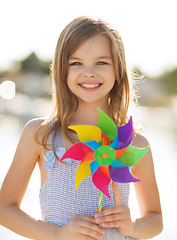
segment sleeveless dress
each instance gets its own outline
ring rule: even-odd
[[[39,196],[40,200],[40,204],[42,216],[42,220],[54,224],[61,226],[65,226],[75,215],[85,215],[94,216],[99,201],[99,190],[95,186],[92,181],[91,176],[83,180],[76,191],[75,186],[75,173],[81,161],[76,161],[72,159],[66,159],[62,161],[68,164],[59,163],[54,156],[52,149],[52,145],[53,133],[51,133],[49,137],[50,150],[44,156],[45,161],[44,166],[48,171],[48,177],[43,184],[40,190]],[[132,240],[133,238],[122,236],[116,228],[105,228],[106,232],[104,235],[103,240]],[[128,206],[129,190],[129,183],[117,183],[124,203]],[[111,200],[103,194],[102,205],[103,208],[108,208],[114,206],[114,197],[112,188],[110,183],[109,192],[111,196]],[[66,151],[66,148],[60,147],[61,143],[60,135],[59,130],[56,137],[55,145],[56,153],[60,159]]]

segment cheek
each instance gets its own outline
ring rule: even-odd
[[[69,85],[72,81],[73,83],[73,81],[75,77],[75,73],[74,75],[73,71],[68,71],[67,80],[67,84]]]
[[[72,89],[72,82],[70,76],[68,74],[67,81],[67,85],[70,90]]]
[[[69,90],[71,87],[71,81],[72,83],[71,79],[72,79],[70,72],[68,72],[67,79],[67,83]]]
[[[77,76],[73,71],[69,71],[68,74],[67,78],[67,82],[68,88],[69,88],[71,92],[75,92],[77,90],[75,90],[77,86]]]
[[[70,81],[74,81],[77,77],[78,79],[78,75],[79,76],[81,72],[77,69],[73,69],[68,71],[68,75],[67,79]]]
[[[115,72],[111,70],[107,72],[103,75],[108,79],[109,79],[109,82],[114,84],[115,83],[116,75],[115,77]]]
[[[114,68],[110,67],[110,68],[105,67],[107,68],[103,68],[99,69],[99,73],[110,78],[114,78],[115,80],[115,73]]]

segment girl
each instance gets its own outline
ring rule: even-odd
[[[93,184],[91,178],[87,178],[80,184],[79,189],[75,191],[75,173],[79,163],[67,158],[64,164],[57,161],[74,142],[78,141],[76,134],[68,129],[68,125],[96,125],[98,119],[97,106],[112,118],[118,127],[128,122],[127,112],[129,105],[130,93],[123,44],[119,33],[111,28],[104,22],[85,17],[81,17],[72,21],[61,33],[56,48],[52,69],[54,84],[55,107],[50,119],[39,119],[31,120],[25,127],[18,145],[13,162],[5,179],[0,194],[0,223],[4,226],[21,235],[35,240],[67,240],[71,238],[75,240],[84,239],[88,240],[95,239],[147,239],[159,234],[162,230],[162,217],[158,191],[155,178],[152,158],[150,150],[132,169],[132,175],[142,181],[134,184],[141,212],[141,218],[132,221],[128,204],[129,184],[119,184],[113,183],[110,189],[111,199],[103,196],[103,212],[96,212],[99,196],[98,191]],[[41,180],[40,201],[42,213],[42,220],[36,220],[24,213],[20,208],[21,203],[31,175],[37,162],[41,173]],[[148,145],[147,139],[137,133],[133,139],[133,145],[141,148]]]

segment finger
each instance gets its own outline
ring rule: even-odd
[[[103,234],[107,233],[106,232],[104,229],[99,226],[97,225],[99,224],[95,224],[89,221],[81,220],[81,222],[79,224],[79,230],[80,234],[83,234],[94,238],[95,239],[102,239]]]
[[[97,223],[95,221],[95,218],[91,216],[83,215],[75,215],[81,220],[83,220],[88,221],[93,223]]]
[[[97,208],[96,210],[97,214],[99,212],[98,209],[100,208]],[[103,211],[107,208],[102,208],[102,212]]]
[[[88,229],[91,231],[91,230],[98,233],[99,234],[104,234],[105,232],[106,231],[99,226],[98,225],[96,222],[95,218],[93,222],[93,217],[85,216],[81,216],[81,218],[79,218],[79,222],[78,224],[81,228]],[[91,219],[92,221],[89,220]]]
[[[105,228],[111,228],[115,227],[116,228],[120,228],[125,225],[124,221],[120,220],[116,220],[118,221],[110,222],[102,223],[102,226]]]
[[[112,187],[114,195],[115,202],[115,206],[118,206],[124,204],[122,199],[121,194],[116,183],[117,182],[112,181]]]
[[[103,238],[103,234],[95,231],[91,229],[82,227],[80,227],[80,234],[84,235],[85,236],[81,239],[88,239],[87,238],[85,238],[87,235],[88,238],[89,240],[90,238],[93,239],[102,239]]]
[[[108,212],[96,217],[96,219],[95,217],[97,223],[100,224],[106,222],[113,222],[119,220],[127,219],[129,216],[129,211],[126,210],[126,211],[122,208],[123,209],[118,209],[118,206],[116,211],[116,206],[114,211],[112,211]]]
[[[118,214],[122,212],[123,210],[122,209],[124,205],[121,205],[119,206],[110,207],[110,208],[104,210],[104,211],[97,213],[93,216],[96,218],[101,217],[114,214]]]

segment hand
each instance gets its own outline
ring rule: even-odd
[[[112,186],[115,200],[115,206],[107,209],[103,209],[100,213],[96,213],[94,217],[95,217],[96,223],[97,223],[103,227],[114,227],[118,229],[120,233],[121,234],[125,236],[131,236],[133,231],[133,223],[130,216],[130,211],[128,207],[123,203],[120,192],[115,182],[112,182]]]
[[[103,238],[103,234],[105,234],[105,230],[100,227],[96,222],[94,217],[81,215],[75,215],[69,222],[66,226],[61,228],[61,230],[59,234],[59,239],[66,240],[70,240],[72,237],[72,240],[86,240],[101,239]]]

